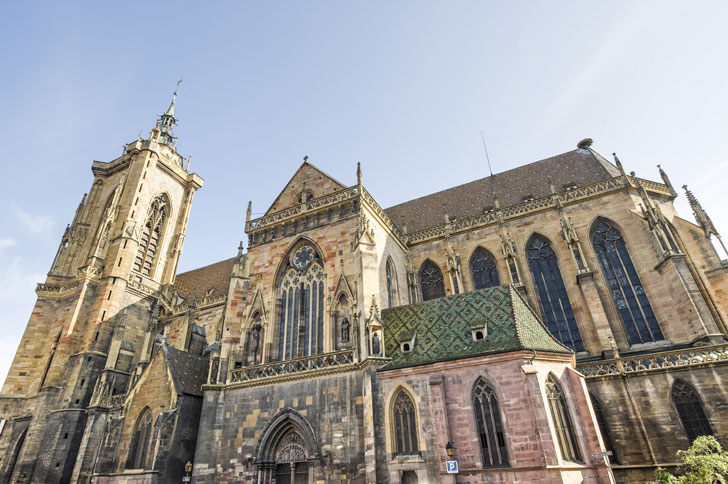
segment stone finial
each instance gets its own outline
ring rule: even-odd
[[[187,159],[187,164],[185,170],[189,172],[189,171],[191,164],[191,155],[189,155]]]
[[[308,155],[304,155],[303,160],[306,164],[307,163],[309,158]]]
[[[362,176],[361,163],[359,162],[357,162],[357,183],[360,187],[362,184]]]
[[[239,243],[237,256],[238,258],[238,259],[242,257],[243,253],[243,244],[242,239]]]
[[[252,201],[249,201],[248,204],[246,212],[246,225],[251,220],[252,212]]]
[[[555,194],[556,192],[556,190],[551,176],[549,175],[547,175],[547,177],[551,194]]]
[[[667,174],[661,167],[659,164],[657,166],[661,177],[665,185],[667,185],[671,191],[674,195],[677,195],[677,192],[675,191]]]
[[[621,162],[617,156],[616,153],[613,153],[613,158],[614,156],[615,163],[620,172],[623,176],[626,175],[624,168]]]

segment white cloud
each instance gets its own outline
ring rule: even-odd
[[[7,248],[16,245],[15,241],[9,238],[0,238],[0,254]]]
[[[11,213],[18,222],[30,232],[34,235],[40,235],[49,233],[55,222],[50,216],[43,214],[31,214],[18,204],[13,202],[10,206]]]

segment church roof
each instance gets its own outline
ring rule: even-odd
[[[198,298],[215,295],[226,294],[228,290],[233,267],[236,258],[235,257],[183,273],[177,274],[174,281],[174,287],[187,296],[194,296]]]
[[[195,355],[164,345],[162,348],[175,388],[178,394],[186,394],[198,396],[202,396],[202,385],[206,383],[207,379],[209,359],[206,357]]]
[[[386,356],[393,359],[383,367],[382,371],[470,357],[521,350],[532,350],[562,353],[572,352],[556,340],[540,322],[517,291],[511,286],[497,286],[492,288],[436,299],[417,304],[390,308],[382,311]],[[485,326],[488,333],[482,341],[473,340],[471,329]],[[410,352],[404,354],[400,348],[400,342],[413,339],[414,343]]]
[[[443,225],[445,213],[452,220],[458,220],[480,215],[494,206],[494,191],[502,208],[517,205],[529,198],[540,198],[551,194],[548,179],[549,175],[557,191],[563,191],[571,186],[581,186],[612,178],[619,175],[618,169],[590,148],[578,149],[487,177],[393,206],[385,210],[393,222],[402,229],[405,224],[409,233]]]

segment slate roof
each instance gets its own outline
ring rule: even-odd
[[[203,395],[201,387],[207,381],[209,359],[206,357],[195,355],[165,345],[161,348],[164,353],[165,360],[170,371],[176,391],[180,394],[185,394],[199,396]]]
[[[619,175],[617,168],[592,149],[578,149],[487,177],[393,206],[385,210],[393,222],[402,229],[405,224],[409,233],[443,225],[446,212],[452,221],[480,215],[494,206],[493,195],[494,189],[499,201],[501,208],[517,205],[523,202],[526,197],[540,198],[551,194],[547,176],[550,176],[557,191],[564,191],[568,185],[582,186],[611,178]]]
[[[437,299],[418,304],[390,308],[382,311],[386,356],[392,358],[380,371],[421,365],[450,360],[526,349],[560,353],[573,352],[557,341],[540,322],[516,290],[510,286],[498,286],[491,288]],[[488,331],[484,340],[475,342],[472,337],[471,328],[484,322]],[[399,344],[415,335],[415,344],[409,353],[402,353]]]
[[[233,257],[216,263],[176,275],[173,285],[181,292],[186,295],[198,298],[215,295],[227,294],[233,267],[236,258]]]

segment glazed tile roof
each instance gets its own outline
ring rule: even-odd
[[[173,286],[187,296],[194,296],[198,298],[215,295],[227,294],[231,275],[235,258],[231,258],[216,263],[176,275]]]
[[[382,311],[386,356],[393,359],[380,370],[409,367],[443,361],[526,349],[571,354],[571,350],[559,343],[540,322],[515,289],[510,286],[498,286],[491,288],[437,299],[418,304],[390,308]],[[482,327],[483,323],[487,326],[487,336],[481,341],[474,342],[471,331],[473,327]],[[400,342],[414,337],[415,341],[412,350],[405,354],[400,349]]]
[[[206,383],[208,372],[208,358],[192,354],[164,345],[162,350],[175,386],[176,391],[180,394],[186,394],[198,396],[202,396],[202,385]]]
[[[578,149],[487,177],[393,206],[385,210],[393,222],[402,229],[405,224],[408,232],[412,233],[444,224],[444,215],[447,213],[451,220],[458,220],[480,215],[494,206],[493,194],[495,189],[501,208],[517,205],[523,202],[527,197],[540,198],[551,194],[548,179],[549,175],[557,191],[562,191],[571,185],[582,186],[611,178],[619,175],[617,168],[591,149]]]

